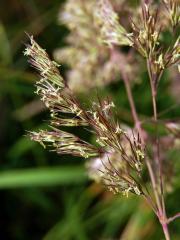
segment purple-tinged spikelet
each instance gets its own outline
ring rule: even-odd
[[[103,22],[103,24],[101,30],[102,37],[103,41],[109,45],[109,46],[116,45],[123,45],[132,46],[131,36],[132,34],[127,32],[122,25],[120,25],[118,16],[113,9],[113,8],[109,0],[98,0],[98,6],[99,12],[98,10],[97,15]]]
[[[171,23],[173,28],[175,28],[179,25],[180,21],[180,1],[178,0],[163,0],[168,12]]]

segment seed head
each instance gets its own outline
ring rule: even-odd
[[[74,135],[60,130],[56,128],[52,128],[52,131],[45,131],[41,130],[40,132],[30,132],[29,137],[33,140],[38,142],[45,147],[46,145],[53,148],[59,154],[69,154],[86,158],[93,157],[99,155],[98,149],[90,144],[82,140]]]
[[[151,55],[152,55],[156,48],[159,44],[159,38],[160,30],[157,23],[158,14],[157,10],[155,13],[151,13],[150,9],[149,4],[144,3],[144,5],[142,5],[142,23],[140,23],[140,27],[132,21],[131,20],[131,24],[133,31],[133,35],[132,40],[134,44],[133,45],[143,56],[147,58]]]
[[[119,24],[119,20],[118,16],[114,11],[112,6],[109,0],[98,0],[98,6],[97,17],[103,22],[101,30],[102,38],[102,40],[110,46],[114,45],[125,45],[132,46],[131,35],[130,33],[127,33],[123,26]]]
[[[129,191],[138,195],[142,194],[142,191],[140,185],[131,175],[131,170],[132,170],[126,163],[123,159],[120,153],[114,152],[106,152],[108,153],[104,153],[101,157],[94,158],[87,162],[86,166],[88,170],[88,173],[90,177],[91,178],[97,182],[100,182],[104,184],[108,189],[109,190],[115,194],[124,193],[122,194],[128,196]]]
[[[60,66],[54,61],[52,61],[50,60],[48,55],[45,50],[40,47],[34,40],[32,36],[30,38],[30,44],[27,44],[26,48],[24,52],[24,55],[30,57],[30,59],[29,61],[34,68],[38,70],[38,71],[42,77],[42,78],[39,83],[41,85],[39,86],[47,84],[45,87],[51,87],[53,90],[55,86],[56,87],[60,90],[64,88],[65,85],[63,80],[59,73],[59,71],[57,67]],[[38,89],[39,93],[42,89],[43,90],[40,86]]]
[[[91,110],[87,111],[82,108],[68,87],[64,83],[54,62],[50,60],[47,54],[39,45],[35,43],[32,37],[30,38],[31,44],[26,48],[25,55],[30,56],[30,61],[35,68],[39,71],[42,78],[37,84],[37,93],[50,111],[51,115],[51,123],[50,130],[41,130],[38,132],[30,132],[29,136],[33,140],[38,142],[44,146],[48,146],[60,154],[70,154],[86,158],[96,157],[98,159],[105,158],[106,154],[110,154],[110,159],[117,158],[112,165],[110,160],[104,164],[102,160],[103,168],[98,170],[101,174],[101,179],[106,186],[115,193],[122,192],[127,195],[130,191],[139,195],[142,194],[141,186],[137,179],[140,177],[145,156],[143,148],[139,136],[134,136],[133,131],[129,136],[114,119],[113,115],[114,103],[108,99],[94,103]],[[60,130],[61,126],[87,126],[93,129],[97,142],[100,146],[95,146],[70,133]]]
[[[63,79],[60,75],[55,62],[50,60],[49,56],[47,54],[33,39],[33,37],[30,38],[30,43],[27,47],[24,54],[30,57],[30,61],[33,66],[37,69],[42,77],[41,80],[36,83],[37,89],[36,93],[40,95],[41,99],[49,109],[51,113],[51,131],[32,132],[29,134],[31,139],[40,143],[44,146],[49,145],[55,149],[57,153],[66,154],[71,154],[77,156],[81,156],[86,158],[98,155],[99,149],[75,136],[74,135],[60,130],[54,127],[69,126],[87,126],[86,115],[85,111],[81,108],[78,102],[64,83]]]
[[[180,22],[180,1],[178,0],[164,0],[164,3],[168,12],[172,27],[175,29],[179,24]]]

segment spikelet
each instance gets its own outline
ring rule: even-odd
[[[127,32],[122,25],[120,25],[118,16],[113,9],[113,8],[109,0],[98,0],[98,6],[97,17],[100,19],[99,22],[103,21],[102,22],[102,26],[101,30],[102,40],[106,43],[111,47],[113,45],[123,45],[132,46],[131,36],[132,34]]]

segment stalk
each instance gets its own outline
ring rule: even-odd
[[[180,212],[176,214],[172,217],[168,218],[168,223],[172,222],[173,221],[178,218],[180,218]]]
[[[129,103],[130,105],[132,115],[135,125],[135,127],[138,131],[143,144],[144,144],[144,135],[143,131],[141,127],[141,123],[138,116],[135,105],[131,89],[128,76],[126,73],[122,73],[122,77],[124,82],[127,94]]]
[[[168,224],[166,223],[164,224],[162,224],[162,226],[165,237],[166,240],[170,240],[170,237],[168,228]]]
[[[157,188],[158,184],[158,182],[155,182],[154,190],[154,192],[156,199],[159,214],[158,215],[159,220],[162,226],[162,227],[165,237],[166,240],[170,240],[170,237],[168,227],[168,223],[166,213],[164,198],[163,183],[162,173],[162,169],[159,156],[159,139],[157,135],[156,138],[156,149],[155,158],[158,169],[158,173],[160,189],[160,194]],[[157,120],[158,122],[157,113],[157,103],[156,99],[157,93],[154,81],[153,75],[151,71],[150,61],[148,59],[147,61],[147,66],[150,82],[152,99],[153,109],[153,115],[154,121],[156,125],[156,135],[158,134],[157,131]],[[162,74],[162,72],[159,77],[160,78]]]
[[[157,136],[156,140],[156,144],[157,148],[156,157],[155,159],[157,164],[158,170],[159,179],[160,187],[160,193],[159,195],[158,187],[158,183],[156,177],[149,159],[146,159],[146,163],[151,181],[154,194],[157,207],[156,214],[162,227],[164,235],[166,240],[170,240],[170,237],[168,229],[168,222],[166,214],[164,199],[163,188],[162,171],[159,156],[159,140]],[[138,131],[143,145],[145,142],[145,136],[144,131],[141,126],[141,123],[139,119],[134,101],[128,75],[122,68],[120,68],[121,72],[122,78],[124,82],[127,94],[128,99],[130,106],[133,119],[135,124],[135,127]],[[156,94],[156,90],[153,83],[153,77],[151,71],[150,64],[149,66],[149,61],[147,61],[147,66],[150,80],[153,108],[153,115],[154,121],[156,124],[156,132],[157,130],[157,120],[158,122],[157,113]],[[114,49],[112,49],[111,55],[112,59],[114,56],[118,57],[118,52]],[[162,72],[159,77],[160,78],[162,74]],[[150,203],[149,200],[148,203]]]

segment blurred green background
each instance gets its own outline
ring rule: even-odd
[[[0,0],[0,123],[0,240],[14,239],[19,240],[37,240],[41,239],[48,240],[84,240],[93,239],[104,240],[119,239],[124,240],[163,239],[161,228],[148,206],[140,199],[133,195],[128,198],[121,196],[114,196],[104,191],[102,187],[93,183],[88,179],[84,165],[84,160],[69,156],[58,156],[53,152],[49,152],[26,137],[26,131],[42,128],[47,125],[48,113],[34,93],[35,89],[34,84],[38,77],[35,71],[28,66],[27,59],[23,56],[24,44],[27,40],[25,32],[32,34],[41,46],[46,49],[51,56],[55,49],[64,45],[64,38],[67,34],[67,28],[57,25],[57,16],[60,8],[64,1],[58,0]],[[120,110],[120,120],[132,125],[131,115],[123,84],[120,82],[98,90],[100,97],[111,95]],[[170,95],[169,87],[168,72],[163,78],[160,88],[163,94],[158,97],[158,105],[160,113],[174,105],[174,107],[162,115],[162,119],[175,119],[179,118],[180,111],[175,98]],[[138,110],[141,115],[151,116],[151,101],[146,72],[142,74],[142,83],[134,86],[133,91]],[[180,199],[179,180],[176,175],[173,188],[167,197],[167,212],[171,216],[178,211]],[[180,223],[178,219],[170,225],[170,230],[173,240],[180,239]],[[180,152],[174,151],[169,153],[171,163],[176,163],[175,173],[180,169],[178,162]],[[80,98],[84,105],[87,101],[86,94],[81,94]],[[94,99],[95,94],[92,90],[88,100]],[[67,70],[62,65],[62,74]],[[151,130],[151,125],[146,127]]]

